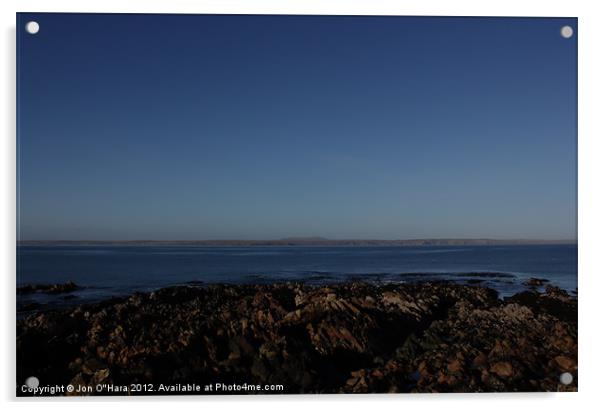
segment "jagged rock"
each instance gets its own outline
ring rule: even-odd
[[[70,293],[80,288],[72,281],[60,284],[39,284],[27,285],[17,288],[17,294],[23,294],[39,292],[42,293],[55,294]]]
[[[565,356],[558,356],[554,358],[555,362],[561,370],[568,371],[572,371],[576,368],[576,364],[575,360]]]
[[[513,369],[511,364],[507,362],[499,362],[492,365],[490,371],[495,374],[502,377],[511,377],[513,374]]]
[[[453,373],[459,372],[462,368],[462,363],[457,359],[453,359],[447,366],[447,368],[448,372]]]
[[[522,283],[524,286],[533,287],[539,287],[549,282],[547,279],[535,278],[531,278]]]
[[[482,352],[479,352],[475,357],[472,362],[474,367],[478,368],[482,368],[483,367],[487,364],[488,360],[487,356]]]
[[[562,386],[562,390],[575,390],[577,386],[577,344],[576,297],[551,286],[544,293],[524,292],[501,301],[492,289],[441,282],[373,285],[357,281],[320,287],[298,284],[186,286],[169,288],[61,311],[34,313],[17,323],[17,378],[20,384],[33,373],[47,384],[69,384],[85,386],[101,383],[179,383],[193,380],[202,383],[243,380],[256,384],[284,384],[287,393],[382,392],[558,391],[558,371],[570,371],[575,379],[571,386]]]

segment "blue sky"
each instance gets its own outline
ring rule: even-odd
[[[332,238],[421,238],[446,237],[576,239],[576,94],[577,20],[570,18],[484,18],[35,14],[18,14],[18,174],[20,239],[258,239],[317,235]],[[22,28],[28,20],[39,21],[40,32],[31,36]],[[567,40],[559,34],[561,26],[572,25],[575,35]]]

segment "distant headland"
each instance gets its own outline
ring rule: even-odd
[[[287,237],[289,238],[258,240],[234,239],[179,240],[147,240],[143,239],[129,240],[21,240],[16,243],[25,246],[40,245],[44,246],[57,245],[133,245],[142,246],[146,245],[153,246],[169,245],[190,246],[480,246],[503,245],[545,245],[568,244],[577,244],[577,240],[565,239],[552,240],[532,239],[476,239],[472,238],[466,239],[457,238],[439,239],[395,239],[391,240],[383,239],[331,239],[320,237]]]

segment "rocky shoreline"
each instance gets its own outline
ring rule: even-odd
[[[179,286],[59,311],[35,313],[17,322],[17,395],[31,395],[20,388],[31,375],[37,377],[42,385],[73,385],[80,391],[92,386],[90,394],[143,394],[130,391],[96,392],[94,385],[130,386],[136,384],[152,385],[155,389],[144,394],[171,394],[155,390],[158,385],[223,384],[283,385],[279,393],[480,392],[514,391],[577,391],[577,297],[548,285],[542,293],[532,289],[501,300],[495,291],[486,287],[437,282],[377,285],[361,282],[349,282],[340,284],[313,286],[302,284]],[[573,381],[567,385],[560,383],[559,376],[566,372],[572,373]],[[200,391],[192,394],[216,393]],[[532,285],[544,285],[533,280]]]
[[[75,283],[70,281],[70,282],[55,284],[33,284],[17,287],[17,295],[22,294],[40,293],[53,294],[61,294],[70,293],[74,291],[80,289]]]

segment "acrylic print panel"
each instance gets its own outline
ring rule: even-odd
[[[49,14],[17,14],[18,108],[17,395],[102,395],[239,394],[577,391],[576,81],[577,20],[573,18],[490,18],[337,16]]]

